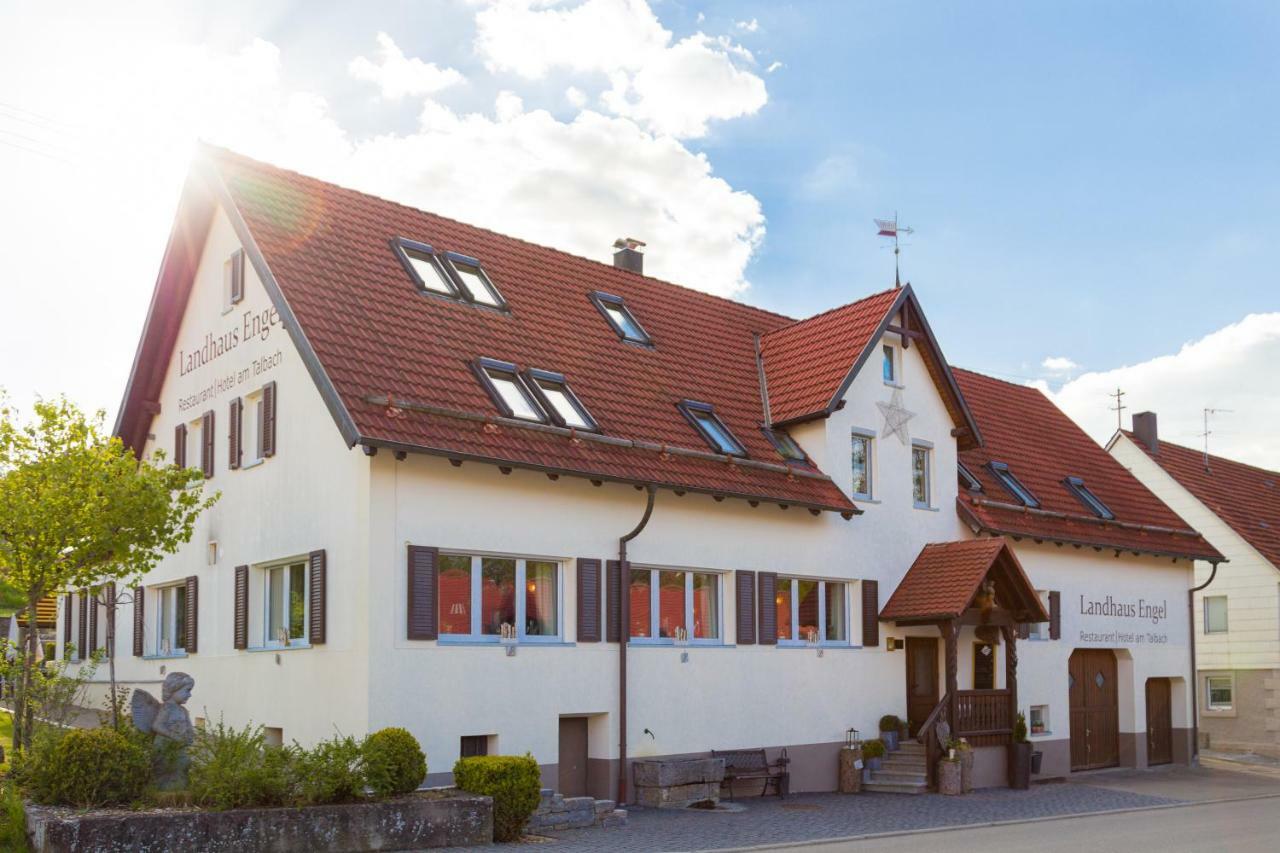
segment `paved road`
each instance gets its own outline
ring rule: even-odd
[[[1164,853],[1227,851],[1239,853],[1274,853],[1280,845],[1280,796],[1239,801],[1197,804],[1119,813],[1088,815],[991,827],[959,828],[936,833],[914,834],[852,842],[821,842],[787,848],[812,853],[907,853],[932,848],[954,853],[980,853],[1033,850],[1043,853],[1111,853],[1138,853],[1155,850]]]

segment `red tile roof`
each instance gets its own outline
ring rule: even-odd
[[[957,501],[962,518],[979,529],[1000,534],[1099,547],[1218,561],[1223,556],[1144,486],[1037,389],[953,367],[953,374],[983,434],[984,446],[960,452],[960,461],[982,484],[981,494],[961,488]],[[993,460],[1004,462],[1041,504],[1038,510],[1025,508],[1001,486],[986,465]],[[1115,514],[1115,521],[1104,522],[1086,508],[1062,482],[1068,476],[1077,476]]]
[[[1207,470],[1203,452],[1160,440],[1157,451],[1153,453],[1131,433],[1126,431],[1126,435],[1154,461],[1262,555],[1272,565],[1280,570],[1280,473],[1242,463],[1210,454]]]
[[[1000,561],[1003,569],[997,580],[1002,605],[1029,613],[1029,621],[1047,621],[1034,589],[1007,543],[1001,537],[929,544],[923,548],[881,612],[881,619],[893,620],[954,618],[968,608],[981,583]]]

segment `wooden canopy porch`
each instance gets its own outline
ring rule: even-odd
[[[936,786],[935,760],[946,747],[939,735],[940,724],[945,723],[952,739],[965,738],[973,747],[1011,745],[1018,711],[1016,643],[1020,624],[1048,621],[1048,616],[1034,588],[1006,542],[1000,538],[932,544],[923,549],[879,615],[881,620],[904,626],[935,626],[943,639],[945,656],[944,687],[941,698],[917,730],[917,739],[925,745],[929,786]],[[980,641],[1004,644],[1005,652],[1005,686],[1000,689],[959,690],[958,681],[960,635],[964,627],[973,627]]]

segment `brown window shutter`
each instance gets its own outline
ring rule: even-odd
[[[144,656],[145,595],[145,589],[140,586],[133,589],[133,655],[139,657]]]
[[[407,603],[407,638],[413,640],[436,640],[438,636],[437,592],[438,548],[409,545],[408,550],[407,577],[408,588]]]
[[[601,638],[601,563],[600,559],[578,558],[576,562],[577,572],[577,642],[599,642]]]
[[[185,423],[180,423],[175,428],[175,435],[173,464],[179,468],[186,468],[186,454],[187,428]]]
[[[234,608],[233,645],[235,649],[246,649],[248,645],[248,605],[249,569],[247,565],[236,566],[234,573]]]
[[[90,656],[98,649],[97,639],[98,633],[98,622],[99,608],[96,591],[92,589],[87,591],[89,597],[88,614],[88,625],[87,627],[88,637],[87,651]]]
[[[115,653],[114,642],[116,622],[115,618],[116,602],[116,582],[109,582],[106,586],[104,592],[106,605],[105,616],[107,623],[105,649],[109,658],[114,658]]]
[[[185,580],[185,627],[184,648],[187,654],[198,653],[198,576],[188,576]]]
[[[229,411],[229,454],[228,467],[233,470],[241,468],[242,458],[242,441],[243,403],[242,399],[237,397],[230,402]]]
[[[756,619],[755,596],[756,572],[739,570],[735,572],[736,594],[736,643],[740,645],[754,644],[756,640]]]
[[[63,629],[64,657],[66,647],[72,644],[73,632],[72,624],[74,615],[74,593],[68,593],[63,596],[65,603],[65,615]]]
[[[1061,616],[1060,591],[1049,591],[1049,614],[1050,618],[1049,629],[1049,637],[1053,640],[1058,640],[1061,636]]]
[[[326,643],[327,564],[325,549],[310,552],[309,559],[309,613],[308,642],[313,645]]]
[[[878,581],[864,578],[861,582],[862,594],[862,646],[867,647],[876,647],[880,645],[879,632],[879,614]]]
[[[230,274],[229,300],[232,305],[239,303],[244,297],[245,254],[243,249],[237,249],[231,256],[229,260]]]
[[[777,645],[777,621],[776,604],[777,574],[773,572],[758,572],[758,643],[765,645]]]
[[[264,458],[274,456],[276,452],[277,392],[277,383],[273,381],[268,383],[263,387],[262,402],[262,414],[259,425],[260,435],[260,446]]]
[[[87,623],[89,610],[88,602],[89,598],[88,591],[82,589],[79,593],[79,615],[77,657],[83,660],[87,658],[88,627]]]
[[[214,434],[215,420],[213,410],[203,413],[201,427],[201,466],[205,479],[212,478],[214,474]]]
[[[616,560],[608,560],[606,564],[607,595],[606,610],[606,642],[621,642],[621,615],[622,575],[620,562]]]

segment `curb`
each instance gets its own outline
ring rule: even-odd
[[[1195,801],[1191,801],[1045,816],[1031,818],[956,824],[911,830],[900,830],[788,842],[774,843],[727,848],[699,848],[699,853],[748,853],[752,851],[787,850],[830,844],[847,843],[908,836],[932,834],[953,831],[1051,822],[1099,816],[1184,808],[1267,799],[1280,799],[1279,792],[1272,794],[1260,794]]]

